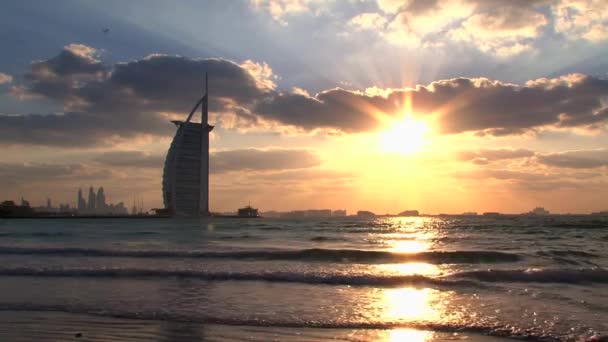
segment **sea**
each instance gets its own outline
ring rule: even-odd
[[[608,332],[608,218],[597,216],[506,216],[502,217],[407,217],[295,219],[264,218],[250,219],[0,219],[0,341],[428,341],[604,341]]]

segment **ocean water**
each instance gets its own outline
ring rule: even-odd
[[[536,341],[583,341],[608,334],[608,218],[583,216],[464,218],[381,218],[366,220],[353,218],[319,219],[222,219],[200,220],[148,219],[78,219],[0,220],[0,341],[396,341],[507,341],[512,338]]]

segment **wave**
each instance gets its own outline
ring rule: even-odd
[[[246,234],[235,235],[221,236],[217,238],[220,240],[258,240],[262,239],[261,237],[248,234],[244,233]]]
[[[144,236],[153,235],[157,235],[161,234],[160,232],[148,231],[135,231],[133,232],[128,232],[120,233],[120,235],[133,236]]]
[[[536,269],[514,270],[495,270],[462,272],[454,274],[452,278],[472,279],[484,282],[515,282],[538,283],[554,283],[577,284],[602,283],[608,283],[608,270],[600,268],[583,268],[581,269]]]
[[[257,229],[264,230],[283,230],[283,228],[275,226],[262,226],[264,227],[260,227]]]
[[[71,233],[63,232],[9,232],[1,232],[0,237],[15,237],[19,238],[28,237],[59,237],[72,236],[72,234]]]
[[[583,251],[575,250],[550,250],[548,251],[541,251],[537,253],[537,255],[542,256],[547,256],[568,257],[570,256],[573,257],[595,258],[600,257],[596,254],[592,253]]]
[[[320,236],[316,236],[311,238],[308,240],[315,242],[330,242],[347,241],[346,239],[338,237]]]
[[[507,324],[471,323],[382,321],[343,321],[304,320],[275,318],[271,320],[259,318],[243,318],[219,317],[206,314],[187,314],[163,310],[159,311],[132,311],[117,309],[99,308],[86,305],[71,304],[51,305],[28,303],[0,303],[0,311],[27,312],[33,311],[38,312],[56,312],[123,319],[174,322],[183,323],[213,324],[231,326],[274,328],[287,328],[304,329],[308,328],[321,329],[377,330],[400,329],[412,329],[448,333],[464,333],[477,334],[530,341],[557,342],[565,339],[557,334],[548,334],[545,330],[527,329],[522,329],[516,326]]]
[[[147,257],[170,258],[214,258],[274,260],[318,261],[335,262],[382,263],[417,262],[425,262],[435,264],[486,263],[515,262],[522,259],[519,255],[510,253],[493,251],[435,251],[415,253],[398,253],[386,251],[378,251],[347,249],[321,249],[283,250],[250,250],[223,252],[188,251],[166,250],[115,250],[80,248],[41,248],[11,247],[5,246],[0,248],[0,254],[17,255],[81,256],[92,257],[132,257],[143,258]]]
[[[181,269],[95,268],[52,268],[20,267],[12,268],[0,267],[0,276],[72,277],[101,278],[164,278],[168,277],[189,278],[213,281],[261,281],[283,283],[293,283],[358,286],[389,287],[411,286],[420,287],[456,287],[460,288],[469,287],[485,287],[484,283],[507,283],[511,282],[532,283],[554,283],[575,284],[608,283],[608,271],[601,268],[559,269],[527,269],[505,270],[466,271],[437,277],[430,277],[416,274],[408,275],[394,275],[355,273],[293,272],[282,271],[266,272],[224,272]]]
[[[387,275],[353,274],[319,273],[269,272],[258,273],[220,272],[213,272],[189,270],[143,269],[119,268],[40,268],[28,267],[6,268],[0,267],[0,276],[25,276],[50,277],[114,278],[165,278],[170,277],[189,278],[213,281],[261,281],[283,283],[293,283],[383,287],[413,286],[418,287],[480,287],[481,285],[471,281],[454,279],[434,278],[418,275],[395,276]]]

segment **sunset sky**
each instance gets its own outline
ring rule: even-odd
[[[24,197],[37,206],[49,198],[74,205],[78,188],[103,185],[109,201],[131,204],[135,195],[144,198],[146,208],[162,207],[161,182],[163,160],[176,127],[168,121],[185,118],[202,93],[204,72],[209,72],[211,123],[216,126],[211,137],[211,211],[228,211],[250,203],[262,211],[322,208],[372,211],[380,213],[417,209],[425,213],[460,213],[466,211],[526,212],[538,205],[557,213],[608,210],[608,6],[605,0],[404,0],[100,1],[15,1],[4,3],[0,12],[0,200]]]

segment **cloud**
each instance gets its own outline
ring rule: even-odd
[[[585,39],[594,42],[598,42],[608,39],[608,10],[605,2],[592,0],[561,0],[555,2],[552,6],[552,11],[555,22],[555,30],[563,35],[568,39],[574,40],[577,39]]]
[[[464,151],[459,154],[460,160],[470,161],[476,164],[482,165],[487,164],[490,162],[501,160],[516,159],[531,157],[535,154],[533,151],[525,149],[482,149],[475,151]]]
[[[134,138],[143,133],[161,135],[169,135],[172,129],[167,124],[166,118],[154,113],[142,113],[121,111],[113,114],[105,113],[101,114],[97,113],[75,112],[60,114],[38,115],[0,115],[0,143],[9,145],[20,144],[28,144],[79,148],[103,145],[111,145],[125,139]]]
[[[173,129],[168,122],[170,113],[187,114],[203,91],[202,79],[205,72],[210,74],[211,97],[210,110],[217,113],[229,112],[240,113],[242,117],[251,121],[251,115],[245,107],[262,98],[274,87],[272,69],[265,63],[258,63],[248,60],[241,64],[220,58],[196,59],[177,56],[153,55],[126,63],[118,63],[110,70],[95,58],[95,49],[82,45],[71,44],[67,46],[56,56],[47,60],[33,62],[26,76],[27,83],[13,86],[13,95],[24,99],[42,97],[56,101],[64,107],[64,113],[55,113],[47,115],[0,115],[0,143],[36,144],[79,147],[109,144],[141,135],[172,135]]]
[[[349,24],[355,27],[368,30],[375,29],[383,29],[387,23],[387,19],[383,16],[377,13],[363,13],[354,17],[350,20]]]
[[[601,1],[589,0],[515,0],[511,1],[489,0],[376,0],[378,11],[356,14],[349,22],[349,26],[358,29],[365,29],[376,32],[390,43],[418,48],[450,42],[464,42],[485,53],[501,57],[507,57],[534,50],[535,45],[548,30],[549,26],[569,39],[584,39],[595,42],[608,39],[608,12],[605,5]]]
[[[92,168],[80,163],[66,164],[34,163],[0,163],[0,176],[1,184],[7,187],[12,186],[17,186],[26,185],[32,182],[41,182],[45,183],[50,181],[57,180],[67,181],[71,182],[75,180],[106,179],[110,179],[112,175],[111,171],[102,169]]]
[[[380,32],[383,37],[392,43],[400,45],[405,45],[413,47],[420,47],[424,42],[431,41],[437,37],[441,36],[453,26],[473,13],[474,6],[464,1],[459,0],[437,1],[429,1],[415,0],[413,1],[403,1],[402,4],[394,14],[390,16],[390,20],[386,31]],[[386,7],[386,4],[380,4],[380,8]],[[392,8],[396,8],[395,4]]]
[[[103,77],[106,70],[102,63],[96,57],[96,49],[80,44],[69,44],[56,56],[47,60],[37,61],[31,63],[30,70],[25,76],[26,80],[30,81],[28,91],[33,94],[61,100],[67,102],[78,100],[73,98],[75,90],[84,82],[94,80]]]
[[[0,72],[0,85],[5,84],[11,83],[13,81],[13,77],[10,75]]]
[[[299,169],[308,168],[320,165],[321,161],[317,155],[311,151],[298,149],[269,149],[265,150],[259,149],[241,149],[237,150],[220,151],[212,153],[210,157],[211,172],[218,173],[234,171],[253,170],[276,170]]]
[[[341,130],[347,132],[360,132],[374,129],[378,122],[372,112],[374,108],[391,107],[385,98],[378,96],[372,97],[356,92],[338,88],[322,92],[313,97],[298,93],[278,93],[258,103],[253,111],[267,119],[309,130],[313,130],[317,128],[328,128]]]
[[[515,6],[516,2],[508,6],[500,6],[492,7],[474,14],[463,21],[459,28],[450,32],[452,39],[464,41],[474,45],[480,50],[487,53],[491,53],[500,56],[511,56],[532,48],[533,41],[540,36],[540,29],[547,25],[548,21],[544,14],[538,11],[538,9],[530,6]]]
[[[594,168],[608,166],[608,148],[600,148],[602,149],[586,150],[581,150],[561,152],[557,153],[541,154],[536,157],[539,163],[550,166],[566,168],[575,168],[579,169]]]
[[[210,155],[211,173],[220,173],[236,171],[259,171],[282,170],[303,169],[313,167],[320,165],[321,161],[317,155],[311,151],[302,149],[238,149],[234,150],[229,150],[213,152]],[[118,167],[143,168],[156,168],[161,170],[164,164],[165,156],[146,153],[139,151],[112,151],[110,152],[105,152],[93,159],[94,162],[105,166]]]
[[[165,157],[160,155],[154,155],[138,151],[113,151],[111,152],[106,152],[95,158],[94,161],[101,164],[114,167],[126,167],[149,168],[162,168]]]
[[[574,74],[552,79],[543,78],[531,81],[522,86],[481,78],[474,79],[464,78],[437,81],[425,86],[403,89],[391,89],[382,93],[376,92],[369,94],[337,88],[322,92],[313,97],[290,93],[281,93],[268,97],[257,105],[254,111],[265,118],[307,129],[320,127],[337,129],[346,132],[358,132],[372,130],[380,124],[383,117],[391,117],[401,112],[405,105],[406,98],[410,101],[413,113],[418,116],[436,115],[441,132],[445,134],[468,132],[478,132],[491,135],[522,134],[527,130],[549,126],[558,127],[597,126],[606,124],[608,107],[603,100],[608,92],[608,81],[581,74]]]
[[[208,71],[210,75],[210,110],[220,125],[230,128],[239,125],[267,127],[289,126],[308,131],[320,129],[353,133],[374,130],[402,113],[408,99],[414,113],[418,117],[433,116],[441,133],[448,134],[475,132],[480,135],[510,135],[548,128],[590,127],[596,129],[605,125],[608,119],[608,107],[604,99],[608,91],[608,81],[581,74],[532,80],[521,86],[483,78],[455,78],[404,89],[369,89],[364,92],[335,88],[319,92],[313,96],[302,90],[283,92],[275,88],[276,76],[269,65],[248,60],[241,63],[219,58],[199,59],[155,54],[107,69],[94,56],[94,48],[67,46],[59,55],[48,60],[35,62],[27,75],[28,83],[17,85],[20,95],[44,97],[63,105],[65,112],[46,115],[0,115],[0,144],[31,144],[81,147],[113,144],[144,135],[171,136],[175,129],[167,122],[177,116],[182,119],[201,95],[202,75]]]
[[[255,8],[269,13],[273,19],[283,25],[287,25],[288,23],[286,19],[287,15],[292,14],[304,13],[311,12],[315,6],[317,6],[323,2],[320,0],[250,0],[251,5]]]

